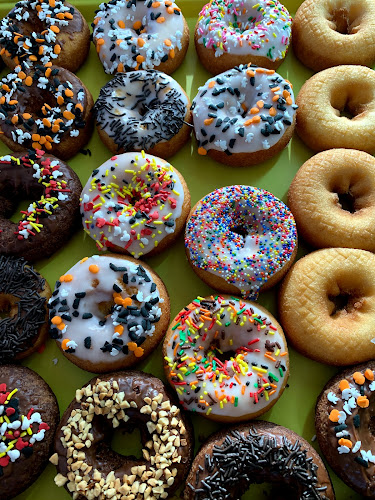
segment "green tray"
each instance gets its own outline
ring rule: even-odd
[[[288,188],[298,169],[313,153],[294,135],[290,144],[283,152],[266,163],[248,168],[230,168],[198,155],[195,142],[191,141],[170,161],[184,176],[190,189],[193,205],[206,194],[219,187],[234,184],[245,184],[265,188],[286,202]],[[315,434],[314,423],[314,411],[316,399],[323,386],[336,370],[307,359],[290,348],[290,360],[291,370],[288,387],[278,402],[263,418],[290,428],[310,442]],[[156,270],[164,281],[171,297],[172,317],[198,295],[213,293],[195,274],[186,260],[183,240],[181,236],[175,245],[159,256],[147,259],[147,263]],[[79,369],[64,358],[53,341],[48,341],[43,354],[35,354],[22,363],[37,371],[50,385],[57,397],[62,413],[75,395],[75,391],[94,375]],[[66,245],[49,259],[39,261],[36,266],[53,288],[56,280],[80,259],[97,253],[95,243],[81,230]],[[172,75],[186,91],[190,98],[194,98],[198,89],[211,75],[199,64],[192,41],[184,64]],[[71,496],[62,488],[57,488],[54,484],[55,467],[49,464],[39,479],[25,492],[19,496],[17,500],[68,500]],[[88,145],[92,156],[77,155],[68,162],[85,184],[92,171],[112,155],[104,146],[95,131]],[[89,58],[77,74],[89,88],[96,100],[100,89],[111,77],[104,72],[92,44]],[[291,49],[278,71],[293,83],[295,95],[312,73],[299,62]],[[201,417],[191,415],[195,429],[196,447],[220,426]],[[153,354],[136,368],[153,374],[165,380],[160,346]],[[187,19],[192,34],[203,0],[180,0],[178,3]],[[71,0],[91,24],[99,0]],[[362,498],[344,485],[331,471],[331,475],[338,500]],[[261,295],[258,302],[276,314],[276,290]],[[262,485],[252,487],[242,498],[258,500],[265,498]],[[125,438],[117,433],[115,450],[129,455],[128,434],[125,448]],[[5,16],[15,3],[0,0],[0,17]],[[285,5],[293,16],[301,1],[284,0]],[[311,250],[300,241],[299,257]],[[0,155],[9,153],[6,147],[0,143]]]

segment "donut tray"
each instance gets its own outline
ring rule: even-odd
[[[290,144],[283,152],[266,163],[248,168],[231,168],[215,162],[209,158],[198,156],[196,145],[193,139],[169,161],[184,175],[191,193],[192,205],[215,188],[233,184],[245,184],[265,188],[286,202],[288,188],[297,170],[313,154],[295,134]],[[309,360],[290,348],[290,358],[291,372],[288,387],[278,402],[263,418],[292,429],[310,442],[315,438],[314,413],[316,398],[326,382],[338,370]],[[181,236],[177,243],[159,256],[147,259],[147,263],[155,269],[164,281],[171,297],[172,317],[198,295],[202,296],[213,293],[195,274],[186,260],[183,240]],[[36,371],[48,382],[58,398],[62,413],[75,396],[75,391],[94,376],[80,369],[65,359],[53,341],[48,341],[43,352],[35,354],[22,363]],[[53,288],[56,280],[80,259],[97,253],[95,243],[81,230],[49,259],[42,259],[36,263],[36,269],[41,272]],[[199,11],[205,2],[201,0],[180,0],[179,4],[188,22],[191,32],[191,42],[187,56],[181,67],[172,75],[186,90],[190,98],[195,97],[198,88],[211,76],[199,63],[195,51],[192,35]],[[92,171],[111,156],[95,132],[85,149],[87,154],[78,154],[68,162],[79,175],[84,185]],[[20,500],[68,500],[71,496],[62,488],[57,488],[54,484],[55,467],[49,464],[39,479],[25,492],[16,498]],[[110,78],[103,70],[92,44],[88,60],[77,74],[89,88],[96,100],[100,89]],[[286,59],[279,68],[279,73],[293,83],[295,95],[302,85],[313,73],[299,62],[290,50]],[[135,433],[122,435],[119,430],[112,441],[113,448],[119,453],[140,455],[139,435]],[[220,424],[210,422],[200,416],[191,415],[195,430],[196,449],[212,433],[220,428]],[[161,345],[151,356],[135,368],[151,373],[164,380]],[[73,5],[80,9],[90,24],[100,0],[72,0]],[[330,470],[338,500],[362,498],[344,485]],[[277,316],[277,289],[261,295],[259,302]],[[269,497],[265,493],[267,485],[254,485],[242,498],[257,500]],[[14,6],[14,2],[0,0],[0,17],[4,16]],[[284,4],[293,15],[301,2],[294,0],[284,0]],[[311,250],[300,241],[299,257]],[[0,154],[6,154],[10,151],[1,143]],[[29,200],[22,200],[20,207],[26,207]]]

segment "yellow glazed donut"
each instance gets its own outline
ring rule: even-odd
[[[299,107],[297,111],[297,123],[296,130],[301,138],[312,150],[319,151],[334,148],[352,148],[366,151],[371,154],[375,152],[375,135],[374,131],[375,115],[375,71],[366,67],[345,65],[327,69],[316,74],[307,81],[300,90],[296,102]]]
[[[298,261],[289,272],[282,285],[279,298],[279,317],[287,338],[298,351],[314,360],[333,365],[350,365],[375,358],[375,267],[375,254],[360,249],[332,248],[317,251],[309,254]]]
[[[373,156],[357,150],[341,149],[333,149],[319,153],[307,161],[298,171],[289,189],[288,196],[288,205],[294,215],[300,235],[311,245],[319,248],[324,247],[344,247],[359,248],[375,252],[375,160]]]
[[[299,8],[293,21],[292,38],[294,52],[302,63],[316,71],[342,64],[358,64],[371,67],[375,61],[375,25],[374,4],[373,0],[306,0]]]

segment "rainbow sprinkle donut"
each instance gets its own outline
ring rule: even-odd
[[[276,69],[286,56],[290,40],[292,19],[287,10],[278,0],[213,0],[204,6],[199,16],[195,33],[195,42],[198,54],[203,65],[212,73],[217,74],[231,68],[236,65],[251,62],[270,69]]]
[[[264,291],[274,285],[284,276],[294,259],[297,249],[297,236],[296,225],[292,214],[285,204],[269,192],[259,188],[241,185],[222,187],[210,193],[197,203],[192,211],[186,227],[185,244],[188,259],[197,275],[210,286],[226,293],[240,294],[245,298],[256,299],[260,290]]]

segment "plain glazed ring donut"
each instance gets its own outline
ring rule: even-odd
[[[178,313],[167,332],[163,347],[166,374],[171,386],[175,389],[184,408],[200,414],[214,420],[229,422],[242,421],[257,417],[269,410],[277,401],[283,392],[289,376],[289,357],[285,339],[282,329],[273,316],[263,307],[251,302],[229,296],[199,297]]]
[[[375,136],[374,132],[375,112],[375,71],[362,66],[346,65],[327,69],[311,77],[302,87],[296,100],[298,106],[296,131],[306,145],[315,151],[320,151],[333,148],[343,148],[363,150],[371,154],[375,152]]]
[[[291,269],[282,284],[279,299],[279,317],[288,341],[303,354],[317,361],[332,365],[349,365],[375,358],[374,332],[375,326],[375,254],[364,250],[344,248],[332,248],[315,251],[300,259]]]
[[[208,194],[193,207],[187,223],[185,235],[185,245],[188,259],[197,275],[210,286],[225,293],[241,295],[245,298],[255,300],[260,292],[269,289],[283,277],[294,260],[297,250],[297,234],[295,222],[292,214],[283,202],[267,191],[249,186],[236,185],[220,188]]]
[[[194,460],[187,479],[187,483],[183,495],[184,500],[239,499],[253,483],[276,482],[277,493],[276,498],[290,498],[324,500],[334,500],[335,496],[328,472],[320,456],[308,442],[291,430],[273,423],[264,421],[256,421],[251,423],[222,430],[211,436],[203,445]]]
[[[200,60],[206,69],[215,75],[241,64],[252,63],[268,69],[277,69],[284,59],[288,49],[291,33],[292,18],[286,8],[277,0],[270,1],[264,0],[213,0],[205,5],[200,13],[195,30],[195,45]]]
[[[288,205],[294,215],[300,235],[311,245],[318,248],[331,247],[344,247],[359,248],[375,252],[375,157],[361,151],[344,149],[334,149],[317,154],[310,159],[300,168],[292,182],[288,194]]]
[[[173,494],[184,481],[191,463],[193,451],[193,432],[186,417],[182,414],[162,382],[157,378],[142,372],[126,371],[95,378],[82,388],[76,391],[76,396],[63,415],[55,437],[55,452],[50,461],[57,466],[58,473],[55,479],[56,486],[64,486],[73,497],[90,500],[101,499],[123,500],[124,498],[135,499],[158,499],[173,498]],[[136,428],[141,430],[142,456],[139,460],[126,455],[126,448],[121,456],[110,447],[112,433],[117,427],[129,432]]]
[[[305,0],[299,8],[293,20],[292,39],[294,52],[301,62],[315,71],[320,71],[329,67],[345,64],[354,64],[372,67],[375,61],[375,26],[374,5],[372,0]]]
[[[204,155],[208,154],[217,161],[232,166],[247,166],[263,162],[272,157],[283,149],[291,139],[294,129],[296,107],[291,83],[272,70],[261,68],[254,65],[241,65],[210,79],[201,87],[193,101],[192,106],[194,129],[199,154]]]

